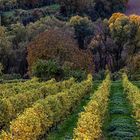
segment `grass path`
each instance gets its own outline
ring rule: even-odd
[[[132,117],[132,107],[127,99],[125,94],[123,92],[123,88],[121,82],[120,83],[116,83],[112,84],[111,89],[110,100],[108,110],[108,118],[105,124],[104,125],[105,132],[105,136],[107,140],[131,140],[136,137],[137,133],[137,129],[135,120]]]

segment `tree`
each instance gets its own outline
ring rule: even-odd
[[[112,16],[109,20],[109,26],[111,34],[112,37],[116,45],[117,45],[116,49],[115,53],[116,52],[115,56],[117,63],[117,70],[121,69],[122,68],[126,65],[126,60],[131,56],[129,55],[133,55],[138,51],[140,40],[139,35],[140,37],[140,24],[139,26],[140,18],[137,16],[129,16],[129,17],[123,14],[119,13],[116,13],[112,15]]]
[[[140,17],[135,15],[127,16],[121,13],[116,13],[115,12],[109,20],[110,21],[104,20],[103,22],[99,20],[100,21],[95,22],[94,35],[89,46],[91,49],[93,53],[95,66],[95,71],[98,72],[101,70],[103,70],[107,67],[113,72],[117,72],[121,69],[125,67],[131,71],[132,65],[128,64],[131,62],[136,64],[136,67],[139,59],[138,58],[140,50]],[[138,70],[139,69],[136,68],[133,70],[133,74],[135,70],[136,74]]]
[[[8,74],[17,73],[23,76],[23,75],[27,73],[28,65],[26,58],[27,56],[27,47],[26,49],[27,44],[31,41],[39,34],[43,32],[52,28],[60,28],[62,27],[66,29],[67,31],[67,27],[66,22],[61,21],[57,19],[54,17],[44,17],[37,21],[26,26],[23,26],[23,24],[19,23],[9,25],[11,26],[5,27],[0,26],[0,33],[1,31],[0,40],[1,40],[0,44],[0,61],[3,65],[4,69],[4,73],[10,73]],[[73,30],[72,31],[73,33]]]
[[[93,5],[94,5],[94,0],[58,0],[59,4],[60,2],[61,7],[61,11],[60,11],[63,15],[68,16],[72,15],[79,14],[81,15],[85,13],[87,9]]]
[[[79,49],[77,44],[75,40],[72,38],[72,34],[62,29],[54,29],[56,30],[51,29],[41,34],[36,38],[27,46],[28,52],[28,57],[27,57],[29,68],[30,73],[32,73],[32,67],[38,59],[49,60],[51,59],[56,61],[62,68],[66,67],[72,69],[78,69],[85,70],[92,73],[94,69],[93,59],[90,50],[83,50]]]
[[[107,68],[106,67],[112,72],[115,72],[116,68],[116,62],[114,54],[115,50],[116,46],[117,47],[113,40],[110,36],[110,32],[108,23],[108,19],[107,21],[106,19],[102,21],[100,20],[99,20],[94,23],[95,29],[95,34],[92,39],[88,47],[91,49],[94,57],[95,71],[98,72],[103,71]]]
[[[123,12],[125,9],[126,5],[128,1],[129,0],[58,0],[61,6],[61,11],[60,11],[63,15],[67,16],[76,15],[82,15],[86,14],[92,18],[94,20],[96,20],[98,18],[104,18],[109,17],[115,12]]]
[[[15,36],[14,37],[13,40],[13,44],[17,45],[22,42],[26,42],[28,37],[28,35],[26,29],[23,25],[23,24],[18,23],[16,24],[11,25],[11,29],[12,29],[11,35]]]
[[[72,25],[74,27],[75,31],[75,36],[78,41],[79,47],[82,49],[86,49],[87,47],[87,42],[91,39],[91,35],[92,36],[94,32],[93,28],[93,24],[91,20],[90,20],[86,17],[75,16],[71,18],[70,21],[70,25]]]

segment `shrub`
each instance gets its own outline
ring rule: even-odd
[[[105,77],[105,70],[100,70],[99,72],[94,74],[94,80],[103,80]]]
[[[1,78],[4,80],[10,80],[21,79],[23,77],[19,74],[14,73],[12,74],[3,74]]]
[[[78,69],[74,70],[70,69],[67,67],[61,67],[56,61],[52,60],[40,60],[42,59],[38,60],[35,64],[32,69],[33,76],[35,76],[39,78],[41,78],[41,80],[47,80],[53,78],[57,79],[58,80],[70,79],[68,78],[73,77],[78,81],[81,81],[85,79],[86,79],[86,75],[87,75],[86,71]]]
[[[55,61],[54,60],[50,60],[46,61],[47,60],[41,60],[41,59],[37,61],[33,67],[32,70],[33,75],[42,79],[47,80],[52,78],[56,78],[57,76],[60,72],[60,68],[59,64]]]
[[[76,80],[80,82],[81,81],[85,79],[86,79],[86,75],[87,75],[86,71],[82,70],[77,70],[79,69],[75,70],[71,70],[66,68],[64,70],[64,77],[65,79],[69,79],[70,77],[74,77]]]

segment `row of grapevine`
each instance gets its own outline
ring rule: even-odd
[[[25,92],[35,89],[33,90],[37,90],[39,87],[44,86],[47,84],[52,84],[56,82],[56,80],[54,79],[52,79],[46,82],[39,82],[37,78],[34,78],[25,82],[11,83],[0,84],[0,99],[4,98],[8,98],[17,94],[22,93],[27,93]]]
[[[44,99],[37,101],[32,107],[28,108],[20,115],[15,119],[17,120],[12,121],[10,127],[10,132],[3,132],[1,138],[3,140],[8,140],[12,139],[17,140],[26,140],[31,139],[35,140],[41,135],[48,131],[54,126],[58,123],[64,120],[72,111],[81,100],[84,96],[90,92],[92,87],[92,76],[89,75],[87,80],[83,81],[80,83],[75,83],[71,88],[57,94],[48,96]]]
[[[110,87],[111,84],[110,77],[108,74],[106,78],[103,82],[99,88],[95,93],[91,99],[91,100],[85,108],[85,111],[80,114],[80,117],[77,124],[77,128],[75,128],[74,133],[74,140],[92,140],[99,139],[101,135],[102,131],[103,130],[101,130],[104,119],[105,114],[107,110]]]
[[[45,83],[45,85],[40,84],[40,87],[36,90],[31,90],[27,92],[23,93],[22,92],[14,96],[14,95],[8,98],[4,98],[0,100],[0,115],[1,113],[0,122],[0,128],[3,128],[9,126],[9,122],[15,118],[16,118],[18,114],[23,112],[25,108],[26,108],[30,107],[33,103],[40,99],[42,99],[46,98],[46,96],[58,93],[58,92],[65,91],[65,89],[70,88],[75,82],[76,81],[72,78],[69,80],[68,80],[61,82],[52,82],[55,80],[51,80]],[[38,83],[37,84],[38,86]]]
[[[125,73],[123,76],[123,84],[124,90],[127,95],[129,100],[132,104],[134,113],[134,118],[136,118],[139,128],[140,131],[140,89],[129,81],[127,76]]]

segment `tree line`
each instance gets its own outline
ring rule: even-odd
[[[1,68],[4,73],[18,73],[22,75],[22,76],[35,74],[40,75],[43,77],[41,73],[51,76],[51,75],[59,77],[64,76],[68,77],[70,75],[79,76],[80,75],[85,76],[85,72],[98,73],[104,71],[107,67],[112,73],[116,73],[125,68],[132,76],[132,73],[137,80],[139,77],[139,62],[140,58],[139,43],[139,27],[140,17],[135,15],[127,16],[123,14],[113,12],[124,11],[128,0],[113,1],[107,0],[81,0],[58,0],[54,1],[60,5],[60,11],[55,15],[38,18],[37,22],[27,24],[26,26],[22,23],[18,22],[14,24],[10,24],[6,27],[2,26],[0,28],[0,63],[2,64]],[[55,55],[57,51],[58,55]],[[44,70],[48,69],[48,71]]]

